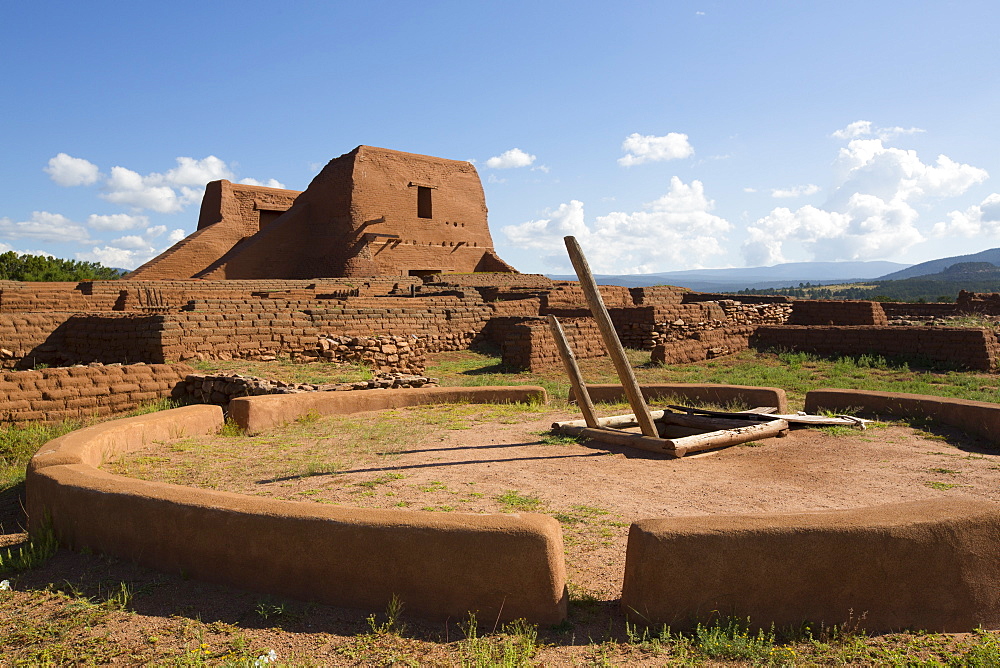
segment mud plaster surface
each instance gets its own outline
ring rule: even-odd
[[[793,430],[788,436],[676,459],[594,443],[541,443],[552,421],[578,417],[566,412],[527,413],[500,421],[478,421],[473,413],[465,416],[473,427],[461,429],[419,426],[434,416],[434,407],[324,419],[264,437],[211,439],[157,444],[105,468],[137,477],[293,500],[362,507],[425,509],[441,512],[515,512],[519,509],[552,514],[563,524],[570,592],[609,601],[620,593],[629,523],[638,519],[669,516],[840,509],[927,498],[966,495],[1000,501],[1000,452],[956,432],[925,432],[897,425],[835,435],[816,429]],[[358,447],[356,429],[379,424],[397,437],[395,446]]]

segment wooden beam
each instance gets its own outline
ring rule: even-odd
[[[575,357],[559,321],[554,315],[549,314],[547,318],[553,338],[554,338],[579,406],[583,415],[586,426],[598,428],[598,418],[582,375],[576,362]]]
[[[620,380],[633,411],[636,416],[643,435],[655,438],[658,433],[649,410],[606,308],[595,280],[580,246],[573,236],[565,236],[564,240],[571,260],[593,316],[597,322],[605,345],[617,371]]]
[[[673,439],[667,439],[677,451],[682,450],[687,453],[735,445],[759,439],[775,437],[789,428],[788,423],[784,420],[780,420],[740,427],[733,429],[726,429]]]
[[[565,427],[562,433],[600,442],[639,449],[667,455],[673,457],[681,457],[686,451],[673,448],[670,440],[656,437],[650,437],[638,434],[605,428],[573,427]]]

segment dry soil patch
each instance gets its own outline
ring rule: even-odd
[[[729,513],[786,512],[854,507],[961,494],[1000,501],[997,473],[1000,468],[1000,453],[955,432],[930,432],[901,425],[878,425],[866,431],[808,429],[794,430],[786,437],[675,459],[644,452],[547,436],[552,421],[576,417],[569,412],[519,406],[444,405],[302,420],[278,430],[251,438],[233,434],[157,443],[104,466],[107,470],[141,478],[270,497],[356,507],[421,509],[442,512],[485,513],[531,511],[552,514],[563,524],[569,577],[574,594],[611,601],[621,589],[628,524],[642,518]]]

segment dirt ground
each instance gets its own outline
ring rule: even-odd
[[[965,495],[1000,501],[1000,453],[957,432],[927,431],[909,426],[876,424],[865,431],[847,428],[795,429],[787,436],[673,459],[647,452],[547,435],[551,422],[578,417],[568,412],[525,408],[451,405],[302,420],[279,431],[252,438],[231,435],[160,443],[104,466],[110,470],[138,477],[278,498],[349,506],[473,513],[530,511],[551,514],[563,525],[571,595],[611,602],[620,593],[629,523],[638,519],[687,515],[787,512],[858,507],[926,498]]]

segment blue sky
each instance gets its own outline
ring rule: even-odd
[[[6,100],[0,109],[0,250],[43,252],[131,269],[195,229],[203,183],[219,177],[303,190],[326,161],[364,144],[475,162],[485,188],[494,243],[500,255],[524,272],[570,273],[561,236],[575,234],[599,273],[636,273],[816,260],[890,260],[909,263],[1000,246],[1000,2],[743,2],[699,1],[607,3],[587,2],[287,2],[53,3],[42,0],[5,7],[6,38],[0,75]]]

